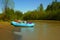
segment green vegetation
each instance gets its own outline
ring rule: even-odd
[[[60,20],[60,2],[56,2],[58,1],[57,0],[53,1],[51,4],[50,3],[44,11],[44,9],[42,4],[40,4],[40,6],[35,10],[26,12],[24,17],[22,18],[25,19],[30,20],[28,19],[35,20]]]
[[[16,11],[14,10],[12,5],[7,5],[11,2],[10,1],[4,2],[7,4],[3,4],[6,6],[3,7],[4,9],[2,13],[1,15],[0,13],[0,20],[6,21],[10,21],[16,19],[31,20],[60,20],[60,2],[56,2],[58,1],[57,0],[53,1],[51,4],[50,3],[44,11],[43,4],[40,4],[38,8],[35,10],[31,11],[27,11],[27,12],[23,14],[22,12],[18,10]],[[3,2],[2,1],[2,3],[3,3]],[[13,3],[13,2],[12,1],[12,3]]]

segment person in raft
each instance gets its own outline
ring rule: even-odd
[[[27,21],[24,21],[15,19],[14,21],[20,23],[27,23]]]
[[[16,19],[13,21],[18,22],[22,22],[22,20],[18,20]]]

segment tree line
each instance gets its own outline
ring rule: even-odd
[[[52,3],[47,6],[47,8],[45,9],[43,8],[43,4],[40,4],[38,8],[32,11],[27,11],[26,13],[23,14],[21,11],[18,10],[16,11],[15,10],[8,7],[5,9],[5,12],[4,11],[0,14],[0,20],[4,20],[4,21],[7,20],[7,21],[10,21],[15,19],[22,19],[22,20],[60,20],[60,2],[57,2],[57,0],[53,1]],[[5,12],[7,12],[5,13]]]
[[[42,4],[40,4],[40,6],[35,10],[26,12],[24,15],[23,19],[28,20],[60,20],[60,2],[56,2],[58,1],[57,0],[53,1],[51,4],[50,3],[44,11],[44,9]]]

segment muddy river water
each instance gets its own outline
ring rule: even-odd
[[[15,31],[14,34],[18,35],[18,39],[17,37],[16,40],[60,40],[60,22],[58,21],[36,21],[38,22],[34,22],[37,24],[33,27],[21,28],[17,28],[17,27],[15,28],[21,30],[19,31]],[[19,34],[20,36],[22,38],[19,38]]]
[[[35,21],[35,24],[37,24],[33,27],[15,27],[14,31],[12,32],[0,29],[0,40],[6,40],[4,39],[9,40],[60,40],[60,22],[58,21]]]

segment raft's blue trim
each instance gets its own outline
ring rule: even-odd
[[[30,23],[20,23],[12,21],[11,24],[14,26],[19,26],[28,27],[32,27],[36,24],[33,23],[29,24]]]

